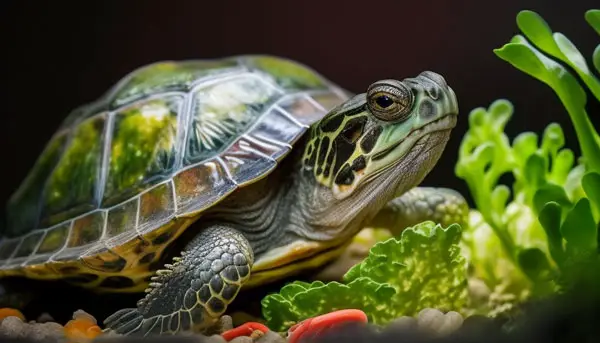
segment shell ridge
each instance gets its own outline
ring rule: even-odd
[[[192,111],[191,111],[193,99],[193,96],[191,92],[188,92],[180,105],[180,112],[178,115],[178,125],[177,130],[178,140],[175,144],[179,146],[179,149],[176,154],[176,158],[174,162],[173,170],[176,171],[181,170],[185,157],[187,149],[188,129],[189,124],[191,120]]]
[[[225,162],[222,158],[221,156],[216,156],[215,159],[216,162],[220,164],[226,174],[227,178],[233,182],[236,188],[236,190],[239,186],[239,185],[234,178],[231,172]]]
[[[55,257],[59,255],[68,249],[68,243],[73,231],[73,228],[75,220],[71,220],[69,224],[68,233],[64,242],[62,243],[64,244],[53,253],[50,253],[48,258],[47,261],[52,261],[56,258]],[[49,231],[61,225],[64,225],[64,221],[60,223],[51,227],[47,229],[45,229]],[[83,217],[85,215],[83,215],[79,217]]]
[[[304,124],[299,121],[290,113],[282,107],[281,107],[278,102],[276,105],[275,103],[275,108],[279,111],[288,119],[293,122],[297,125],[303,127],[307,129],[309,126]]]
[[[134,226],[135,231],[139,234],[139,226],[141,211],[141,194],[138,194],[136,197],[136,212]]]
[[[115,118],[115,112],[110,110],[107,114],[107,120],[105,126],[105,130],[103,135],[104,139],[102,149],[102,159],[100,168],[99,173],[99,179],[97,185],[96,192],[96,196],[97,206],[100,207],[104,196],[108,175],[109,170],[108,165],[110,161],[110,149],[112,142]]]
[[[242,146],[242,149],[246,150],[261,156],[273,162],[277,162],[277,160],[270,156],[256,149],[254,149],[250,146]],[[254,144],[259,145],[262,143],[259,140],[252,137],[246,133],[240,136]]]
[[[169,179],[169,181],[171,187],[171,191],[173,199],[173,217],[176,217],[178,212],[178,207],[177,196],[175,188],[175,184],[173,180],[173,178]]]

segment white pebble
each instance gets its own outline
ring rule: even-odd
[[[4,335],[8,336],[12,338],[22,338],[26,337],[28,329],[28,324],[23,322],[20,318],[14,316],[10,316],[3,319],[0,325],[0,333]]]
[[[97,320],[93,316],[86,312],[82,310],[78,310],[74,312],[72,318],[75,320],[85,320],[90,321],[96,325],[97,325]]]
[[[257,343],[285,343],[286,339],[276,332],[272,331],[269,331],[255,341]]]
[[[459,313],[454,311],[450,311],[444,315],[443,325],[438,328],[438,333],[442,335],[446,335],[458,329],[462,326],[464,319]]]
[[[44,342],[52,340],[56,341],[64,337],[64,330],[63,326],[57,323],[52,323],[38,323],[30,326],[27,330],[28,332],[27,337],[33,340],[44,341]]]
[[[417,320],[419,328],[432,331],[437,332],[439,328],[443,325],[444,314],[440,310],[429,308],[427,308],[420,311],[418,315]]]

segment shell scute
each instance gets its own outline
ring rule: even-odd
[[[103,235],[106,211],[96,211],[74,220],[67,244],[67,248],[79,247],[88,245],[97,242]]]
[[[65,245],[65,241],[69,234],[69,227],[65,225],[59,225],[59,226],[46,230],[45,234],[36,252],[38,254],[47,254],[56,252],[60,249]]]
[[[315,93],[311,95],[312,100],[317,102],[319,105],[327,111],[329,111],[340,104],[345,100],[344,96],[338,93],[332,92],[321,92],[319,93]]]
[[[44,233],[43,231],[35,231],[24,237],[21,241],[21,243],[12,258],[25,258],[31,255],[36,249]]]
[[[139,198],[135,196],[135,198],[120,204],[112,208],[108,211],[107,224],[105,233],[105,237],[107,241],[107,245],[114,238],[126,232],[135,232],[137,221]]]
[[[97,207],[96,191],[102,159],[103,149],[103,134],[107,118],[106,112],[83,121],[75,127],[66,148],[54,170],[50,175],[44,191],[44,195],[41,222],[41,226],[51,226],[65,220],[92,210]]]
[[[8,218],[8,225],[6,233],[9,237],[19,236],[37,227],[40,213],[40,198],[47,178],[58,162],[67,141],[68,132],[63,131],[55,135],[49,142],[35,164],[32,170],[19,188],[13,195],[9,201],[7,208]]]
[[[248,132],[248,136],[260,141],[267,142],[272,142],[273,145],[278,145],[280,146],[277,153],[269,155],[273,158],[279,158],[283,153],[287,153],[291,148],[291,143],[296,141],[302,134],[305,130],[305,127],[295,120],[289,117],[290,116],[277,106],[275,106],[264,114],[252,129]],[[282,149],[281,147],[287,147],[287,149]]]
[[[140,204],[138,228],[136,229],[142,234],[154,228],[155,226],[168,221],[175,215],[175,201],[174,196],[173,183],[169,181],[158,185],[146,192],[140,195]]]
[[[142,101],[118,111],[114,115],[114,124],[110,146],[107,179],[102,204],[104,206],[111,206],[139,193],[147,187],[167,179],[172,173],[178,150],[176,146],[177,142],[178,115],[184,99],[178,95],[172,95]]]
[[[182,61],[177,62],[171,61],[158,62],[138,69],[125,78],[124,82],[116,86],[116,94],[114,94],[112,102],[112,108],[118,107],[142,97],[159,92],[186,90],[198,79],[204,76],[221,74],[241,68],[235,59],[220,59],[218,60]]]
[[[230,144],[253,123],[258,119],[266,107],[281,95],[282,91],[260,77],[250,74],[242,74],[213,84],[203,85],[193,90],[193,95],[191,109],[191,118],[188,130],[186,156],[184,164],[188,165],[211,157],[225,148]]]
[[[308,95],[301,93],[292,96],[288,96],[278,103],[278,106],[301,124],[307,127],[324,116],[326,110],[321,105],[317,103]]]
[[[64,223],[59,225],[52,227],[46,230],[45,235],[40,244],[36,252],[36,260],[38,256],[39,257],[45,259],[49,258],[52,255],[60,252],[62,248],[66,245],[66,242],[69,237],[70,227],[69,223]]]
[[[241,186],[248,182],[255,180],[260,176],[265,174],[276,166],[276,161],[261,151],[261,146],[250,140],[245,137],[242,137],[220,155],[233,180],[236,184]]]
[[[294,61],[283,58],[271,56],[250,56],[244,62],[250,66],[274,76],[278,84],[282,87],[289,90],[303,90],[328,89],[329,87],[326,81],[317,73],[309,67]]]
[[[11,239],[4,239],[1,244],[0,247],[0,260],[3,261],[1,264],[4,264],[13,254],[17,248],[20,242],[20,238],[15,238]]]
[[[206,208],[236,188],[236,183],[230,178],[223,165],[218,159],[214,158],[203,163],[186,169],[178,173],[173,179],[178,207],[177,213],[192,213]]]

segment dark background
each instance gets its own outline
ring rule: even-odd
[[[311,66],[333,81],[353,92],[363,92],[371,82],[384,78],[404,78],[429,69],[443,74],[457,93],[462,115],[452,138],[438,165],[424,182],[429,185],[453,187],[466,194],[466,185],[453,175],[460,139],[467,128],[467,115],[474,107],[487,106],[497,98],[507,98],[513,102],[517,111],[506,129],[511,137],[527,129],[540,133],[552,121],[561,123],[566,132],[568,146],[579,153],[572,126],[562,105],[549,87],[517,70],[495,56],[491,50],[500,47],[518,32],[514,18],[519,10],[532,9],[541,14],[555,30],[565,33],[588,58],[600,39],[584,20],[584,11],[599,5],[598,0],[442,0],[420,1],[383,0],[377,1],[292,0],[250,1],[235,0],[157,1],[4,1],[0,5],[0,101],[1,163],[0,202],[4,203],[21,182],[52,134],[71,109],[97,98],[127,73],[140,66],[160,60],[201,59],[251,53],[273,54],[295,59]],[[49,295],[38,306],[40,310],[61,308],[64,314],[54,313],[55,318],[67,319],[76,308],[91,309],[103,303],[126,308],[125,302],[104,302],[83,293],[88,302],[74,301],[67,306],[64,299],[74,299],[76,290],[61,288],[57,291],[45,288]],[[600,114],[599,104],[592,100],[588,110],[596,121]],[[93,313],[100,319],[116,309]],[[129,306],[134,304],[136,296],[129,300]],[[60,303],[58,307],[49,305],[53,301]]]
[[[560,122],[565,130],[569,147],[579,151],[568,115],[549,87],[517,70],[495,56],[491,50],[507,42],[517,31],[515,16],[520,9],[532,9],[541,14],[554,30],[564,32],[588,58],[600,39],[584,20],[584,11],[600,4],[596,1],[522,0],[484,1],[479,0],[387,1],[280,0],[276,1],[143,1],[37,1],[2,1],[0,8],[0,62],[2,155],[0,200],[4,202],[20,183],[59,124],[72,108],[96,98],[132,69],[159,60],[171,59],[212,58],[245,53],[266,53],[292,58],[310,65],[330,79],[353,92],[363,92],[370,83],[380,78],[404,78],[428,69],[442,73],[458,94],[462,116],[447,149],[438,165],[426,180],[426,184],[449,186],[466,192],[466,186],[453,173],[459,142],[466,129],[468,112],[475,107],[488,105],[497,98],[509,98],[514,104],[517,112],[507,127],[511,137],[524,130],[540,132],[551,121]],[[600,113],[599,106],[594,101],[589,110],[596,119]]]

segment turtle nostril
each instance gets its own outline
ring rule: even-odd
[[[448,87],[447,83],[444,77],[437,73],[430,71],[424,71],[419,75],[426,78],[432,81],[438,85],[442,88],[444,88]]]
[[[431,85],[432,86],[428,87],[425,89],[428,96],[433,100],[438,100],[438,97],[439,99],[441,93],[438,87]]]

